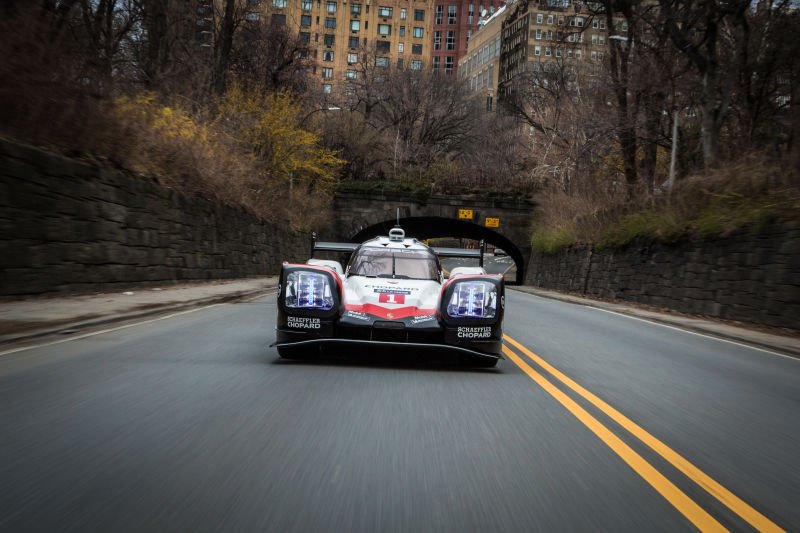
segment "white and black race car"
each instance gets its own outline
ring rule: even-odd
[[[361,244],[312,242],[312,257],[315,251],[351,253],[345,269],[336,261],[311,258],[306,264],[284,264],[281,271],[278,298],[277,337],[274,344],[283,358],[294,358],[310,355],[326,347],[369,346],[377,353],[386,349],[445,350],[457,353],[464,360],[476,366],[494,367],[501,355],[504,302],[504,283],[502,275],[490,275],[481,267],[459,267],[452,270],[448,279],[444,278],[439,257],[470,257],[482,259],[482,251],[450,248],[431,248],[416,239],[406,239],[403,229],[393,228],[388,237],[378,237]]]

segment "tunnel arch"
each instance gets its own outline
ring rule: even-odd
[[[484,240],[488,243],[504,250],[514,261],[517,271],[515,284],[524,284],[525,262],[524,256],[517,245],[507,237],[493,230],[474,223],[456,219],[432,216],[399,218],[399,224],[405,231],[407,236],[422,240],[431,238],[454,237],[468,238],[476,240]],[[359,243],[375,237],[388,235],[390,229],[397,224],[397,218],[376,223],[362,228],[354,235],[349,236],[350,241]]]

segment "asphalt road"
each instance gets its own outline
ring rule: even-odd
[[[721,527],[738,530],[775,525],[795,531],[800,527],[800,361],[597,310],[508,291],[506,324],[510,357],[491,370],[474,370],[417,359],[388,359],[380,354],[352,358],[344,356],[312,362],[284,362],[267,345],[273,340],[274,296],[247,303],[220,305],[179,316],[0,357],[0,531],[671,531]]]

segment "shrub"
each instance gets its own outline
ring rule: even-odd
[[[575,236],[573,230],[566,228],[551,229],[545,228],[541,228],[534,231],[531,243],[534,249],[545,253],[552,254],[575,243]]]
[[[643,238],[662,241],[670,241],[685,233],[686,225],[677,212],[668,208],[657,209],[653,208],[635,212],[625,215],[618,221],[610,224],[604,230],[597,244],[599,248],[624,246],[638,238]]]

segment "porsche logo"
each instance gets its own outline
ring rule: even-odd
[[[387,313],[387,318],[392,319],[394,318],[394,315],[391,313]]]

